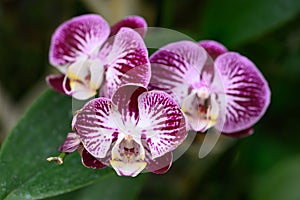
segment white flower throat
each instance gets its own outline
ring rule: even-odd
[[[190,128],[196,131],[203,132],[214,126],[216,124],[219,113],[219,106],[216,99],[216,94],[212,92],[211,91],[207,86],[200,86],[202,87],[192,89],[189,95],[183,99],[181,106],[182,109],[186,116],[187,116]]]
[[[99,89],[104,77],[104,67],[100,59],[91,59],[84,57],[83,58],[70,65],[67,72],[66,77],[67,78],[69,78],[71,91],[69,92],[73,95],[72,96],[78,99],[85,99],[94,96],[97,92],[98,88]]]
[[[122,136],[116,142],[112,150],[112,157],[110,161],[111,166],[114,168],[119,175],[126,175],[135,176],[138,174],[146,167],[147,163],[144,161],[145,157],[145,152],[144,148],[139,140],[140,139],[136,139],[131,135]]]

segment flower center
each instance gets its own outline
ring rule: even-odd
[[[84,57],[83,58],[77,61],[69,66],[68,69],[66,76],[70,79],[70,86],[71,90],[70,93],[74,96],[75,93],[75,98],[84,99],[86,99],[95,95],[97,90],[99,89],[103,79],[103,76],[104,68],[100,60],[101,59],[91,59]],[[77,92],[77,97],[76,95]]]
[[[208,98],[210,95],[210,91],[208,87],[204,86],[202,86],[202,87],[194,89],[193,90],[194,93],[200,98],[204,100]]]
[[[120,156],[124,157],[127,161],[127,162],[131,162],[135,160],[139,160],[141,158],[137,158],[139,157],[139,151],[140,147],[133,139],[131,135],[127,135],[122,141],[119,145],[120,151]]]
[[[118,140],[112,150],[112,158],[110,161],[111,166],[116,170],[119,175],[134,176],[135,176],[143,170],[146,166],[146,162],[144,161],[145,157],[145,152],[144,148],[141,143],[141,142],[136,139],[135,139],[130,135],[126,135],[122,138],[118,139]]]
[[[203,132],[210,128],[216,124],[219,113],[219,106],[216,99],[216,95],[215,94],[211,92],[209,88],[205,86],[201,86],[201,87],[193,89],[189,95],[184,99],[181,106],[188,119],[188,122],[192,130],[197,131]]]

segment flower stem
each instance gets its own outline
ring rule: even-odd
[[[51,157],[47,158],[47,161],[52,162],[53,161],[58,162],[56,163],[60,165],[63,164],[64,160],[64,158],[65,158],[67,154],[64,152],[63,152],[58,155],[60,156],[55,157]]]

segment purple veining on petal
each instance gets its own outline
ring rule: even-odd
[[[200,73],[207,59],[207,55],[204,49],[195,43],[188,41],[181,41],[179,42],[172,43],[163,47],[157,51],[150,57],[150,61],[151,65],[152,75],[149,86],[150,89],[155,89],[167,92],[168,93],[177,98],[177,101],[181,102],[186,95],[187,97],[189,86],[195,83],[200,81]]]
[[[169,152],[160,157],[156,158],[152,160],[152,159],[146,156],[146,160],[147,164],[146,169],[156,174],[163,174],[167,172],[170,168],[172,164],[172,160],[173,156],[172,152]]]
[[[152,55],[150,59],[152,71],[152,75],[151,79],[150,84],[151,89],[155,89],[162,90],[168,92],[173,89],[179,86],[180,85],[185,85],[184,80],[184,76],[187,70],[187,65],[186,67],[182,57],[180,57],[174,53],[166,50],[159,50],[159,51]]]
[[[83,144],[86,150],[93,156],[97,158],[104,158],[108,151],[112,142],[118,134],[119,132],[117,123],[120,118],[120,113],[117,112],[115,108],[111,108],[114,106],[110,100],[103,98],[97,98],[88,102],[74,117],[72,124],[73,124],[73,128],[80,137]]]
[[[48,85],[49,86],[56,91],[63,94],[68,95],[65,91],[63,85],[64,83],[65,85],[65,88],[69,91],[71,90],[70,86],[70,82],[69,79],[66,79],[65,84],[64,82],[65,75],[64,74],[60,74],[58,75],[50,75],[46,77],[46,81]]]
[[[140,95],[138,100],[139,108],[139,121],[137,125],[141,130],[142,133],[145,140],[149,146],[152,158],[153,159],[160,157],[166,153],[173,150],[182,143],[186,136],[186,125],[184,116],[177,104],[172,98],[171,96],[164,92],[156,91],[149,91],[151,92],[146,92]]]
[[[199,42],[199,46],[200,44],[208,53],[213,59],[214,60],[220,55],[228,51],[226,47],[220,43],[216,41],[210,40],[203,40]]]
[[[215,60],[216,69],[221,76],[226,96],[226,115],[224,127],[216,127],[221,131],[229,134],[235,132],[250,128],[252,126],[263,116],[270,102],[270,90],[267,82],[261,73],[251,61],[245,57],[233,52],[229,52],[221,55]]]
[[[121,28],[117,35],[109,39],[106,44],[106,48],[101,50],[100,55],[105,61],[104,61],[106,68],[106,77],[105,81],[100,90],[100,96],[104,96],[108,98],[111,98],[116,89],[121,86],[128,83],[133,83],[140,84],[144,86],[147,86],[150,80],[151,73],[150,69],[150,65],[148,57],[148,52],[143,40],[140,35],[131,29],[127,28]],[[109,43],[113,44],[109,47]],[[111,51],[107,51],[108,48]]]
[[[208,55],[207,58],[206,62],[200,74],[200,81],[201,79],[200,83],[203,85],[207,86],[211,86],[212,83],[216,77],[215,74],[214,69],[215,71],[214,66],[214,62],[213,58]]]
[[[125,85],[121,87],[120,87],[113,96],[111,101],[115,104],[122,116],[123,121],[131,120],[135,125],[137,121],[139,116],[138,105],[138,96],[147,91],[147,89],[138,85]]]
[[[79,136],[75,133],[68,133],[67,137],[63,144],[59,147],[58,151],[60,152],[71,153],[75,151],[79,146],[81,142]]]
[[[135,30],[136,31],[143,37],[145,36],[147,28],[147,24],[143,17],[137,16],[128,16],[126,17],[115,24],[111,27],[111,31],[110,36],[116,35],[118,31],[123,27],[127,27]]]
[[[88,14],[73,18],[65,22],[58,27],[52,36],[49,55],[50,63],[55,66],[62,66],[74,62],[83,55],[90,56],[98,51],[100,47],[109,35],[110,30],[109,26],[105,20],[101,16],[93,14]]]
[[[81,157],[82,157],[82,164],[87,167],[89,168],[96,169],[101,169],[107,166],[105,165],[94,157],[85,149],[83,149]]]

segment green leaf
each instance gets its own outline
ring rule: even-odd
[[[205,38],[217,39],[230,47],[235,46],[266,33],[275,28],[281,25],[299,14],[300,8],[300,0],[230,0],[226,1],[220,0],[212,0],[207,2],[207,6],[201,22],[201,36]]]
[[[103,200],[120,199],[133,200],[137,198],[142,188],[142,184],[145,179],[145,175],[140,175],[134,178],[128,177],[120,177],[115,174],[113,174],[92,185],[74,192],[73,192],[56,197],[47,199],[50,200],[63,200],[67,199],[78,200],[88,200],[95,199],[95,200],[99,199]]]
[[[45,158],[58,154],[57,149],[59,145],[63,143],[67,133],[71,131],[72,107],[72,99],[49,90],[44,93],[33,105],[19,122],[4,142],[0,154],[0,199],[10,200],[39,199],[65,193],[93,183],[114,173],[110,168],[99,170],[94,170],[88,169],[82,166],[80,156],[76,152],[66,157],[64,164],[60,166],[55,163],[48,163]]]
[[[281,199],[290,200],[299,200],[300,198],[299,188],[300,182],[300,171],[299,173],[300,165],[300,158],[298,155],[297,157],[291,158],[281,162],[262,175],[254,184],[254,188],[252,192],[251,191],[252,200],[270,200],[268,199],[277,200],[283,200]]]

